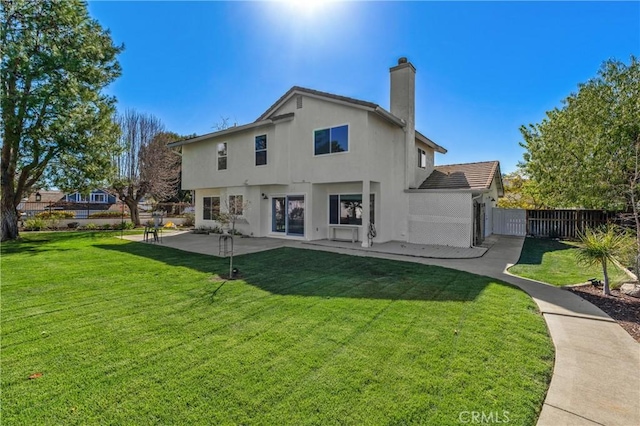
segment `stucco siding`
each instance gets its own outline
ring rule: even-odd
[[[473,208],[471,193],[451,193],[442,192],[438,193],[408,193],[409,212],[408,217],[408,242],[418,244],[442,245],[458,247],[467,247],[471,246]]]

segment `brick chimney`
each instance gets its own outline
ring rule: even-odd
[[[417,162],[417,152],[415,149],[415,79],[416,69],[404,56],[398,59],[398,64],[390,69],[390,112],[394,115],[404,120],[406,124],[405,129],[405,188],[409,188],[416,187],[414,167]]]

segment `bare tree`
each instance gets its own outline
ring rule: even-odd
[[[117,174],[111,185],[112,189],[127,206],[130,210],[131,221],[136,225],[140,225],[140,220],[138,206],[139,202],[146,196],[162,199],[169,197],[176,189],[176,183],[179,178],[180,157],[166,146],[168,142],[178,139],[177,135],[164,131],[164,126],[160,120],[152,115],[142,113],[129,109],[117,117],[117,122],[121,130],[120,144],[124,152],[114,158]]]
[[[249,207],[250,203],[249,201],[243,201],[243,195],[228,195],[224,202],[226,208],[226,212],[220,214],[217,220],[224,226],[228,227],[228,233],[232,236],[236,234],[235,226],[238,219],[242,217]],[[234,275],[233,270],[233,246],[230,252],[229,273],[229,279],[233,279]]]

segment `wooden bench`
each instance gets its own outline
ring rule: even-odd
[[[331,232],[331,240],[336,240],[335,233],[336,235],[336,229],[352,230],[351,231],[352,234],[351,238],[351,242],[354,243],[359,240],[358,239],[360,226],[356,225],[329,225],[329,228]]]

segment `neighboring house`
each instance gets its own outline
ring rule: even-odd
[[[94,189],[88,194],[83,194],[76,192],[64,196],[64,201],[68,202],[77,203],[107,204],[115,204],[117,201],[117,197],[104,190],[100,189]]]
[[[369,222],[375,226],[374,242],[397,240],[420,244],[433,244],[466,247],[480,243],[483,237],[491,234],[491,209],[503,192],[498,161],[434,167],[434,153],[445,154],[446,150],[415,129],[415,67],[403,58],[391,69],[390,112],[377,104],[295,86],[252,123],[168,144],[182,149],[182,189],[195,190],[196,227],[214,227],[218,214],[227,210],[231,200],[241,201],[246,206],[236,227],[245,234],[307,240],[333,238],[357,239],[365,247],[369,245]]]
[[[78,192],[65,195],[62,191],[46,191],[42,190],[30,194],[28,198],[19,204],[18,209],[23,212],[25,217],[29,218],[43,211],[69,211],[74,213],[76,218],[86,218],[93,213],[99,212],[117,207],[117,198],[103,189],[94,189],[87,195],[83,195]]]

